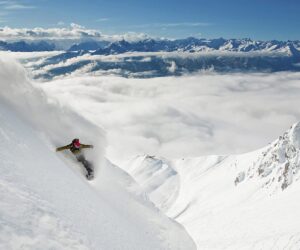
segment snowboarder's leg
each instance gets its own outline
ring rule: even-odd
[[[89,179],[92,179],[94,176],[93,165],[92,167],[91,163],[85,160],[83,164],[87,171],[87,175],[85,176]]]
[[[80,155],[76,156],[77,160],[82,163],[85,168],[87,172],[86,178],[87,177],[88,179],[92,179],[94,177],[94,173],[92,164],[88,161],[85,159],[84,155]]]

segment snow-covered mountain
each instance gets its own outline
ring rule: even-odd
[[[104,40],[85,39],[81,40],[59,39],[61,40],[38,40],[34,42],[30,40],[10,41],[0,41],[0,50],[20,51],[24,52],[41,51],[65,50],[72,51],[85,50],[92,51],[93,49],[95,55],[106,55],[119,54],[127,52],[158,52],[162,51],[166,52],[181,51],[195,52],[200,51],[233,51],[237,52],[266,51],[272,51],[283,50],[289,46],[300,47],[300,41],[279,41],[275,40],[269,41],[255,41],[248,38],[244,39],[226,39],[222,38],[212,39],[200,39],[192,37],[190,37],[183,39],[177,39],[173,40],[167,39],[159,39],[149,38],[137,41],[127,40],[123,40],[111,42]],[[65,43],[65,47],[61,45]],[[68,43],[70,47],[66,47]]]
[[[300,206],[297,198],[300,192],[299,172],[300,166],[300,123],[296,123],[286,132],[275,141],[262,149],[250,153],[239,155],[211,156],[170,160],[158,157],[145,155],[134,158],[124,167],[143,188],[153,202],[170,216],[185,226],[196,242],[199,249],[299,249],[300,234],[299,227]]]
[[[190,52],[203,51],[215,51],[213,50],[222,51],[249,52],[252,51],[272,51],[281,50],[289,46],[294,46],[299,47],[299,41],[287,41],[287,42],[272,40],[274,41],[254,41],[250,39],[225,39],[221,38],[217,39],[199,39],[191,37],[190,38],[175,40],[164,40],[146,39],[141,41],[133,42],[129,42],[124,40],[111,43],[104,48],[100,48],[93,53],[99,55],[104,55],[119,54],[127,52],[156,52],[163,51],[167,52],[178,51],[186,51]]]
[[[53,100],[48,99],[40,89],[26,79],[24,69],[9,58],[2,57],[0,61],[1,90],[0,97],[0,224],[0,249],[12,250],[25,249],[129,249],[195,249],[194,243],[182,226],[168,218],[150,203],[133,179],[118,167],[112,164],[104,158],[103,153],[104,140],[102,130],[67,108],[56,104]],[[95,149],[87,155],[96,168],[96,179],[88,183],[82,172],[81,168],[68,152],[60,154],[55,152],[55,147],[66,143],[78,133],[89,143],[94,143]]]
[[[98,49],[102,48],[108,45],[109,43],[110,42],[103,41],[99,41],[89,40],[91,41],[86,41],[77,43],[72,45],[68,50],[69,51],[78,51],[82,50],[87,51],[94,51]]]
[[[118,75],[126,77],[156,77],[176,75],[176,76],[201,71],[230,72],[267,72],[290,71],[299,71],[300,59],[300,41],[253,41],[249,39],[205,39],[187,38],[178,40],[156,39],[146,39],[138,41],[130,41],[124,40],[113,42],[91,40],[77,41],[48,41],[32,42],[24,41],[9,43],[11,42],[0,42],[0,49],[18,52],[24,52],[25,62],[25,67],[29,66],[32,73],[35,78],[46,79],[59,78],[68,75],[80,74],[99,75]],[[50,51],[48,56],[43,52],[44,57],[35,57],[38,51]],[[25,52],[32,52],[34,58],[30,58],[30,54]],[[68,48],[64,43],[69,44]],[[57,53],[53,56],[53,52]]]
[[[32,42],[22,41],[10,42],[0,41],[0,50],[7,51],[22,52],[26,52],[45,51],[51,51],[55,50],[55,45],[56,44],[45,41],[41,40],[43,41]]]

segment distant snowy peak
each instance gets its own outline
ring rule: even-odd
[[[263,181],[263,187],[270,189],[271,193],[273,193],[279,190],[284,190],[295,181],[299,179],[300,161],[300,123],[296,123],[287,131],[274,142],[264,149],[261,155],[247,171],[245,174],[246,179],[259,178]]]
[[[123,40],[111,43],[107,46],[105,48],[101,48],[94,52],[95,55],[102,55],[119,54],[127,52],[150,52],[167,51],[165,52],[174,51],[180,48],[175,46],[174,46],[173,42],[168,40],[162,40],[146,39],[141,41],[135,42],[130,42]]]
[[[166,51],[164,52],[181,51],[193,52],[202,51],[223,51],[242,52],[265,51],[263,52],[271,51],[286,52],[288,56],[299,56],[299,41],[290,42],[292,41],[283,42],[274,40],[275,41],[254,41],[250,39],[222,39],[224,38],[207,40],[208,39],[185,38],[187,39],[173,40],[160,40],[148,39],[136,42],[129,42],[124,40],[116,42],[111,43],[104,48],[100,48],[93,53],[99,55],[103,55],[118,54],[128,52],[153,52]]]
[[[45,42],[47,41],[29,42],[22,41],[12,42],[8,42],[0,41],[0,50],[8,51],[21,52],[25,52],[44,51],[51,51],[55,50],[55,46],[53,43]]]
[[[293,43],[288,43],[284,48],[283,46],[283,51],[289,55],[290,56],[296,57],[300,57],[300,51],[297,49],[295,47]]]
[[[71,46],[68,50],[71,51],[78,51],[83,50],[87,51],[96,50],[103,47],[107,46],[110,43],[103,41],[98,41],[90,40],[92,41],[87,41],[79,43],[77,43]]]

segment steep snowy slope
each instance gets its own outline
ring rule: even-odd
[[[155,157],[143,156],[136,158],[127,165],[128,170],[150,195],[151,199],[160,207],[162,204],[160,200],[152,199],[152,194],[163,189],[162,195],[166,196],[164,186],[169,184],[169,177],[160,182],[160,186],[153,187],[149,184],[152,176],[163,177],[161,167],[172,170],[178,181],[173,181],[174,186],[168,190],[171,197],[176,196],[166,213],[184,225],[196,242],[199,249],[300,249],[300,204],[298,199],[300,192],[299,172],[300,166],[300,123],[297,123],[288,131],[276,141],[262,149],[248,154],[225,156],[212,156],[181,159],[170,161],[160,159]],[[151,176],[140,175],[144,172],[151,172]],[[156,168],[159,161],[163,162],[160,168]]]
[[[167,211],[177,198],[179,190],[180,184],[178,173],[171,167],[169,162],[164,159],[158,159],[155,157],[146,155],[141,157],[139,156],[128,162],[124,167],[141,185],[144,191],[157,206],[157,207],[163,211]]]
[[[82,118],[73,114],[67,110],[55,110],[55,105],[46,103],[42,94],[31,88],[25,77],[21,67],[8,59],[4,61],[0,60],[1,66],[0,125],[0,249],[132,249],[195,249],[194,243],[182,227],[165,216],[144,199],[136,184],[130,176],[97,155],[102,153],[101,144],[91,138],[101,136],[101,130],[96,129]],[[55,143],[64,143],[66,138],[81,131],[84,138],[95,144],[95,154],[90,155],[98,169],[96,179],[91,182],[87,182],[76,163],[68,158],[68,152],[63,156],[54,152]],[[72,130],[71,122],[76,123],[77,129]],[[62,136],[68,132],[72,135]]]

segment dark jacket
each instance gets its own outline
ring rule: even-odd
[[[61,147],[57,148],[56,151],[60,151],[68,149],[74,154],[77,154],[81,152],[81,149],[86,148],[93,148],[93,145],[90,145],[80,144],[80,146],[81,147],[77,148],[71,143],[71,144]]]

